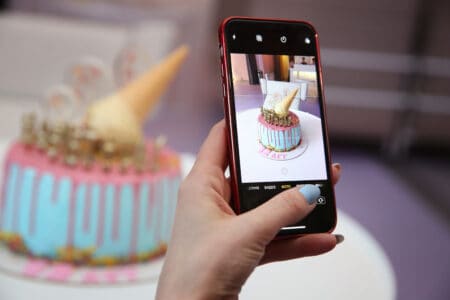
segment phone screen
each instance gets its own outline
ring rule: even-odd
[[[292,230],[296,233],[319,232],[329,231],[334,226],[335,218],[334,195],[330,177],[328,149],[324,109],[316,34],[311,27],[304,23],[276,23],[264,21],[254,22],[241,21],[233,26],[228,26],[226,31],[229,92],[230,112],[235,142],[234,149],[239,197],[239,211],[245,212],[263,203],[281,191],[302,184],[317,184],[322,191],[316,209],[305,219],[284,229],[285,234]]]

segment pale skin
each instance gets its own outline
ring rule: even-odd
[[[336,245],[336,236],[327,233],[307,235],[290,239],[273,240],[280,228],[296,222],[303,218],[314,209],[315,204],[308,204],[296,187],[282,192],[254,210],[237,216],[230,207],[230,181],[224,176],[224,171],[228,164],[225,124],[223,120],[213,127],[200,150],[192,170],[181,185],[172,236],[158,285],[156,299],[237,299],[240,291],[246,280],[257,266],[266,263],[322,254],[332,250]],[[340,164],[333,164],[332,171],[334,184],[338,181],[340,174]]]

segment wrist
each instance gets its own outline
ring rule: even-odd
[[[207,272],[202,272],[198,275],[192,274],[182,276],[179,272],[176,276],[165,276],[164,271],[159,280],[155,300],[189,299],[198,300],[208,299],[206,300],[238,299],[238,296],[240,289],[236,289],[224,286],[224,282],[218,281],[215,282],[212,277],[205,278],[206,274],[212,274]],[[194,280],[193,277],[197,277]]]

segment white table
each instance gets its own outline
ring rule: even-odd
[[[379,299],[395,299],[396,292],[395,279],[392,267],[383,250],[371,234],[357,222],[342,211],[338,211],[338,224],[335,232],[345,234],[345,241],[330,253],[317,257],[299,259],[286,262],[270,264],[257,268],[244,287],[240,299]],[[26,279],[21,277],[0,272],[0,299],[30,299],[34,297],[50,300],[91,299],[152,299],[156,291],[156,281],[111,285],[92,286],[68,285]],[[186,174],[192,165],[193,155],[183,155],[183,168]],[[0,142],[0,158],[5,150],[5,141]]]

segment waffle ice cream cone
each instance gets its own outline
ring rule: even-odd
[[[97,135],[102,138],[115,141],[127,145],[134,145],[139,144],[142,140],[142,126],[145,121],[148,114],[155,106],[166,89],[178,72],[188,53],[188,47],[184,45],[174,51],[162,61],[148,71],[114,94],[96,102],[88,108],[86,116],[86,122],[90,128],[96,131]]]
[[[178,72],[188,53],[188,47],[184,45],[178,48],[162,61],[145,73],[119,91],[119,97],[125,101],[136,116],[140,124],[144,123],[149,112],[154,108],[161,96],[166,90]]]
[[[293,90],[292,90],[283,100],[275,105],[274,110],[277,115],[281,117],[284,117],[288,115],[289,111],[289,109],[299,89],[297,88]]]

